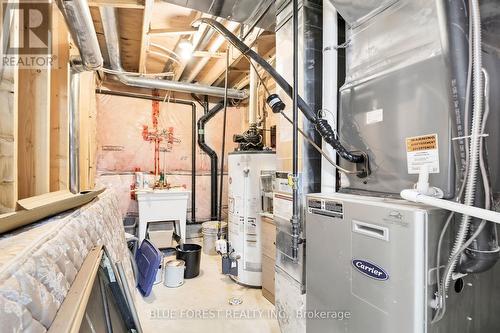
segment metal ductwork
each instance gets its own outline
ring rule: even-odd
[[[273,0],[256,0],[252,1],[244,0],[162,0],[168,3],[192,9],[214,16],[245,24],[252,28],[256,26],[269,31],[274,31],[276,10],[275,1]]]
[[[79,165],[80,139],[79,128],[80,124],[79,119],[79,105],[80,83],[80,74],[72,69],[70,75],[70,84],[69,107],[69,181],[69,188],[72,193],[80,193],[80,179]]]
[[[88,4],[86,0],[58,0],[57,4],[62,13],[71,34],[73,40],[79,50],[80,57],[74,57],[70,60],[71,64],[69,106],[69,188],[72,193],[78,193],[80,190],[79,153],[80,140],[79,135],[79,104],[80,82],[80,72],[96,70],[103,66],[103,59]]]
[[[204,85],[181,82],[171,81],[160,79],[153,79],[126,75],[121,63],[120,52],[120,47],[118,31],[118,23],[116,15],[116,9],[111,7],[101,7],[100,12],[109,58],[111,69],[116,71],[116,77],[125,85],[144,88],[166,90],[204,95],[215,96],[221,97],[225,96],[225,89],[220,87],[216,87]],[[228,98],[237,99],[243,99],[248,97],[246,90],[228,89],[227,94]]]
[[[103,66],[103,60],[88,4],[86,0],[58,0],[57,3],[63,15],[71,33],[72,38],[79,50],[82,62],[82,65],[85,70],[96,70]]]
[[[257,65],[254,60],[250,60],[251,62],[249,76],[249,97],[248,116],[248,120],[249,126],[256,125],[257,123],[258,101],[258,87],[259,83],[258,74],[256,68]],[[257,52],[257,47],[253,47],[253,51]]]
[[[354,27],[359,25],[368,19],[396,2],[398,0],[329,0],[344,19],[349,26]]]

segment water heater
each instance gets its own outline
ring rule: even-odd
[[[274,151],[236,151],[229,154],[228,161],[229,184],[228,189],[228,239],[234,252],[234,257],[238,258],[238,274],[231,277],[237,282],[244,285],[258,287],[262,286],[261,277],[262,265],[261,218],[260,214],[263,210],[261,192],[261,175],[274,170],[276,161]]]

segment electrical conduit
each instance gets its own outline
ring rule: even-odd
[[[477,0],[472,0],[470,11],[472,22],[472,62],[473,108],[472,123],[469,153],[470,151],[469,166],[465,191],[464,205],[468,206],[472,206],[474,202],[476,181],[478,171],[481,140],[481,125],[483,106],[483,90],[482,71],[481,40],[481,24],[480,19],[479,4]],[[471,217],[465,212],[451,252],[451,256],[455,255],[465,242],[469,229]],[[445,294],[448,289],[452,274],[457,264],[457,258],[452,262],[450,271],[443,278],[442,284]],[[483,219],[489,220],[487,217]]]

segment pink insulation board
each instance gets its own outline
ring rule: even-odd
[[[152,131],[152,122],[151,101],[126,97],[103,95],[97,94],[97,176],[96,181],[97,185],[104,185],[115,189],[120,197],[120,210],[124,216],[129,212],[137,212],[137,203],[130,198],[130,185],[134,183],[134,177],[133,173],[136,167],[145,172],[151,172],[154,168],[154,144],[144,140],[142,136],[143,125],[148,125]],[[167,175],[167,179],[170,184],[180,186],[185,185],[187,189],[191,189],[191,106],[169,103],[160,103],[159,130],[174,127],[174,137],[179,141],[169,147],[164,141],[160,146],[160,165]],[[210,158],[196,145],[196,162],[197,184],[196,188],[197,220],[210,219]],[[240,133],[244,130],[244,123],[246,108],[234,107],[229,107],[227,117],[226,152],[233,151],[236,146],[232,141],[233,134]],[[206,142],[220,155],[222,143],[222,129],[223,113],[222,111],[206,125]],[[203,114],[203,110],[197,103],[197,119]],[[227,199],[227,194],[223,194],[223,205]],[[227,192],[227,181],[225,181],[224,192]],[[227,171],[227,157],[224,165]]]

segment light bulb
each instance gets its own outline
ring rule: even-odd
[[[187,60],[191,58],[192,56],[194,47],[193,46],[191,42],[187,40],[181,40],[178,45],[180,49],[180,55],[182,58]]]

